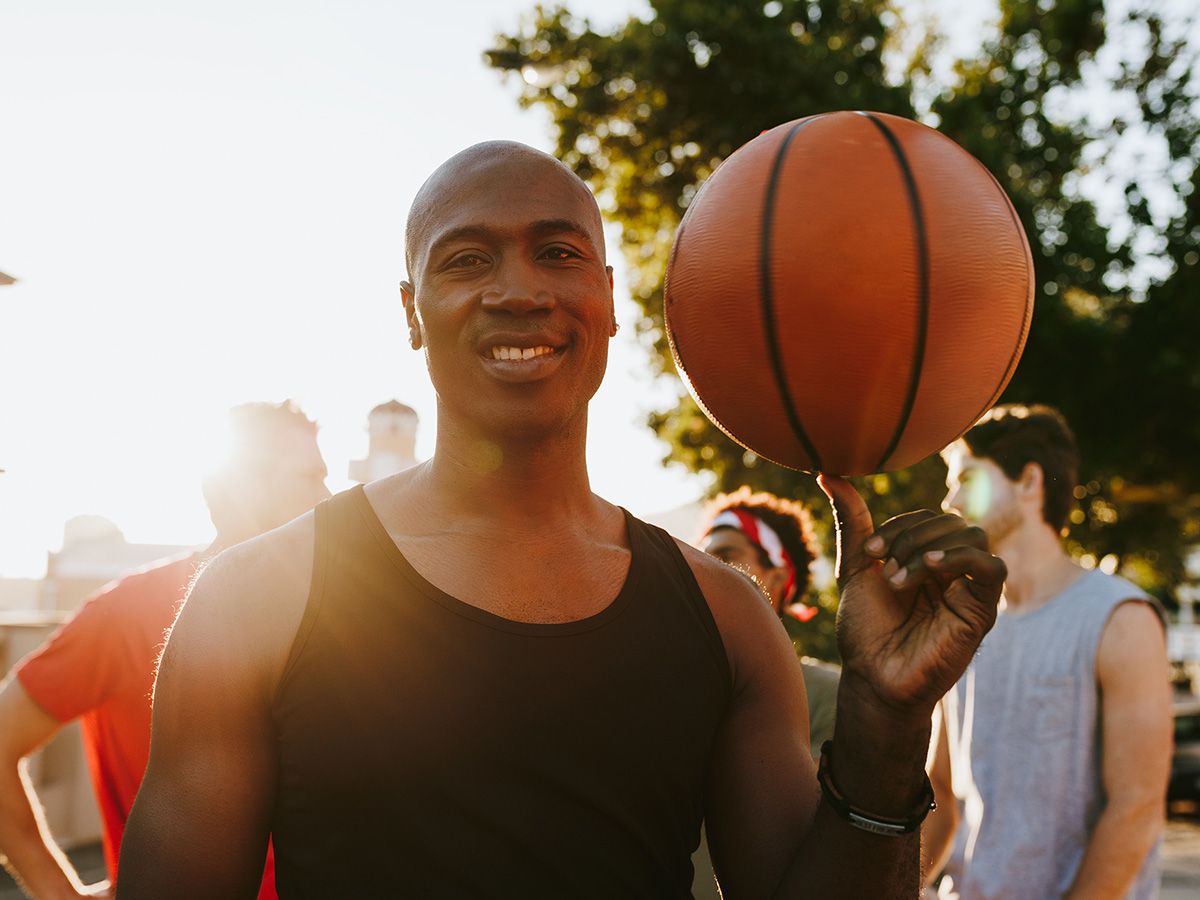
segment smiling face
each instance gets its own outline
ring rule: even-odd
[[[496,436],[517,435],[528,439],[571,422],[586,423],[586,406],[602,380],[613,321],[611,270],[605,266],[602,228],[596,204],[584,185],[553,158],[518,144],[488,144],[471,148],[448,161],[422,188],[410,216],[407,254],[413,282],[402,285],[412,344],[425,350],[429,371],[439,399],[439,415]]]

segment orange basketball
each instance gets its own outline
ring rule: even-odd
[[[872,112],[833,112],[793,121],[765,132],[733,153],[698,191],[676,234],[666,279],[665,318],[674,358],[691,392],[708,417],[734,440],[766,459],[797,469],[850,475],[906,468],[957,438],[997,401],[1017,365],[1031,323],[1034,277],[1029,245],[1012,205],[994,178],[976,159],[938,131],[907,119]]]

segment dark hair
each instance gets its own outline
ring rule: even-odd
[[[819,553],[811,516],[806,508],[800,504],[766,492],[753,493],[747,485],[731,493],[718,495],[706,508],[704,532],[709,531],[711,521],[724,511],[741,509],[758,518],[776,532],[784,549],[795,566],[795,585],[791,595],[782,599],[784,603],[807,592],[811,575],[811,566]],[[765,552],[759,548],[761,563],[768,568],[774,566]]]
[[[1078,481],[1079,455],[1075,438],[1066,420],[1058,410],[1050,406],[1010,404],[993,408],[961,438],[973,457],[991,459],[1012,482],[1018,480],[1027,464],[1036,463],[1042,468],[1044,489],[1043,518],[1051,528],[1061,531],[1066,524],[1073,500],[1073,493]]]

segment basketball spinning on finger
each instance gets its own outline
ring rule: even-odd
[[[876,112],[834,112],[789,122],[765,132],[733,153],[704,184],[687,210],[676,235],[665,284],[665,320],[675,362],[698,405],[723,432],[763,458],[796,469],[851,475],[906,468],[954,441],[997,401],[1016,368],[1029,331],[1035,278],[1028,241],[1010,201],[987,169],[952,140],[919,122]]]

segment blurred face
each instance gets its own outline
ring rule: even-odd
[[[260,481],[259,506],[256,517],[262,530],[271,530],[307,512],[331,494],[326,486],[327,469],[318,447],[314,433],[306,428],[298,427],[290,428],[282,438],[279,454],[263,472]]]
[[[946,483],[948,492],[942,504],[944,510],[956,513],[971,523],[982,527],[987,533],[992,547],[996,548],[1022,523],[1023,511],[1017,497],[1016,486],[993,460],[973,456],[962,442],[957,442],[943,454],[948,470]]]
[[[741,531],[731,527],[721,527],[713,530],[703,541],[702,548],[705,552],[745,572],[756,580],[766,590],[772,606],[778,611],[781,600],[780,593],[786,580],[786,573],[779,568],[764,564],[761,551]]]
[[[422,347],[439,400],[439,414],[452,424],[466,423],[487,433],[519,435],[527,439],[571,420],[586,421],[586,405],[599,386],[605,368],[613,315],[611,271],[605,265],[602,231],[594,202],[583,186],[551,160],[531,154],[506,154],[445,167],[437,173],[437,202],[413,259],[415,283],[401,286],[413,344]]]

